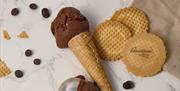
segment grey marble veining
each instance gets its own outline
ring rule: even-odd
[[[0,57],[5,60],[5,61],[12,71],[19,69],[23,70],[25,73],[23,78],[19,79],[14,76],[13,71],[8,77],[4,78],[0,78],[0,91],[57,91],[62,82],[67,79],[81,74],[85,76],[88,80],[92,80],[91,78],[73,54],[69,49],[60,49],[56,47],[55,39],[51,33],[50,29],[50,25],[52,21],[58,12],[62,7],[71,6],[78,8],[88,19],[90,23],[92,29],[98,24],[104,20],[110,18],[113,12],[118,9],[129,5],[133,0],[0,0],[0,29],[4,29],[8,31],[11,36],[11,40],[7,41],[7,40],[2,39],[2,31],[0,31],[0,41],[1,53]],[[153,77],[143,78],[137,77],[127,72],[125,67],[121,61],[115,62],[106,62],[102,62],[102,63],[110,81],[113,86],[113,91],[127,91],[121,87],[123,83],[128,80],[132,80],[136,82],[136,87],[133,89],[128,91],[175,91],[180,91],[180,86],[179,88],[180,82],[176,78],[164,71]],[[49,8],[51,11],[51,17],[45,20],[41,15],[41,9],[45,7]],[[33,49],[34,53],[33,57],[28,58],[24,56],[24,51],[28,48]],[[20,39],[15,36],[23,31],[26,31],[30,38],[28,39]],[[10,14],[11,9],[17,7],[20,9],[20,14],[15,17]],[[34,11],[30,10],[28,6],[32,2],[38,3],[38,10]],[[42,58],[42,63],[40,66],[36,66],[31,62],[35,58]],[[147,86],[148,90],[142,86]],[[158,86],[161,88],[156,88]]]

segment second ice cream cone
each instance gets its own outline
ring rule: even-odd
[[[79,60],[80,62],[88,72],[91,76],[94,79],[101,90],[102,91],[112,91],[111,87],[108,81],[102,66],[100,62],[100,58],[98,54],[97,50],[93,42],[90,37],[88,32],[84,32],[77,35],[70,40],[68,44],[70,49],[71,49],[74,54]]]

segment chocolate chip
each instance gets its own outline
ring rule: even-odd
[[[28,57],[32,55],[32,51],[29,49],[28,49],[25,51],[25,55]]]
[[[48,9],[47,8],[43,8],[42,11],[42,15],[44,18],[48,18],[50,15],[50,13]]]
[[[33,3],[32,3],[29,5],[30,9],[34,10],[38,8],[37,4]]]
[[[126,89],[130,89],[134,88],[134,82],[130,81],[125,81],[127,82],[123,83],[123,88]]]
[[[85,80],[85,77],[81,75],[79,75],[75,78],[81,78],[79,79]]]
[[[33,59],[35,60],[33,61],[35,65],[40,65],[41,64],[41,60],[39,58],[35,58],[37,59]]]
[[[23,71],[19,70],[17,70],[15,71],[15,75],[18,79],[19,78],[23,77]]]
[[[14,8],[11,10],[11,14],[14,16],[18,15],[19,13],[19,9],[18,8]]]

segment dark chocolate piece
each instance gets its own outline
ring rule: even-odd
[[[41,64],[41,60],[39,58],[35,58],[37,59],[34,59],[33,63],[36,65],[40,65]]]
[[[11,10],[11,14],[14,16],[17,16],[19,13],[19,9],[18,8],[14,8]]]
[[[134,86],[134,82],[130,81],[125,81],[127,82],[123,83],[123,88],[126,89],[130,89],[134,88],[135,84]]]
[[[29,49],[28,48],[25,52],[25,56],[29,57],[30,56],[32,55],[32,51]]]
[[[44,18],[48,18],[50,15],[50,13],[48,9],[47,8],[43,8],[42,11],[42,15]]]
[[[23,71],[19,70],[17,70],[15,71],[15,75],[18,79],[19,78],[23,77],[24,73],[23,75]]]
[[[32,3],[29,5],[30,9],[34,10],[38,8],[37,4],[33,3]]]

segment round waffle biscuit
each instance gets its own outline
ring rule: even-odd
[[[129,72],[131,72],[136,75],[139,76],[151,76],[159,72],[161,69],[165,61],[166,55],[166,50],[163,42],[160,38],[155,35],[148,33],[140,33],[142,34],[138,34],[129,39],[126,43],[126,47],[124,49],[122,53],[123,59],[123,61],[127,68]]]
[[[148,28],[148,19],[143,11],[140,10],[134,7],[130,7],[122,9],[121,9],[115,12],[111,19],[111,20],[115,20],[120,22],[129,28],[130,28],[130,29],[132,33],[132,35],[139,34],[137,33],[147,32]]]
[[[110,20],[106,20],[106,21],[97,26],[97,27],[93,35],[93,39],[96,46],[102,59],[107,60],[119,60],[121,58],[121,54],[122,50],[123,49],[126,42],[131,36],[131,33],[129,29],[119,22]]]

